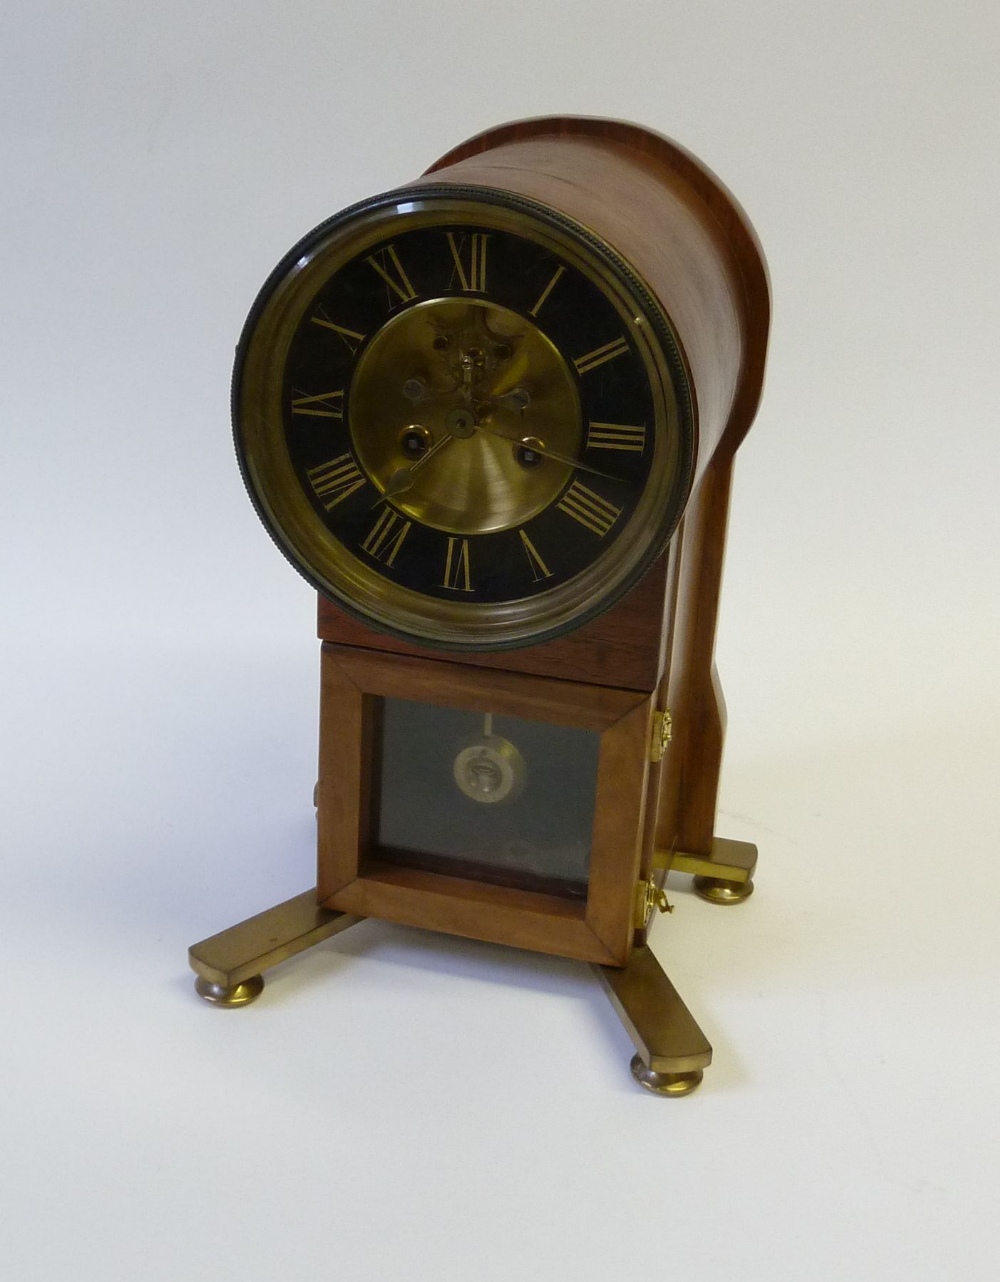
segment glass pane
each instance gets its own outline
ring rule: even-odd
[[[596,732],[514,717],[471,712],[387,698],[378,700],[380,760],[374,783],[374,831],[379,858],[460,876],[585,898],[595,805],[600,737]]]

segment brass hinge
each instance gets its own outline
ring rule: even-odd
[[[650,751],[650,762],[658,762],[662,760],[672,736],[672,716],[670,711],[667,709],[662,711],[654,711],[652,718],[652,727]]]
[[[663,913],[673,913],[673,907],[669,902],[665,891],[651,879],[637,883],[635,899],[634,924],[636,929],[642,929],[646,924],[648,919],[654,908]]]

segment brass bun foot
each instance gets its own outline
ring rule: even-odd
[[[199,996],[213,1005],[230,1008],[236,1008],[248,1005],[259,997],[264,987],[264,981],[261,975],[255,975],[242,982],[229,986],[212,982],[200,976],[196,978],[195,989]]]
[[[630,1069],[633,1077],[643,1088],[655,1094],[678,1097],[686,1095],[696,1089],[703,1079],[703,1071],[699,1069],[686,1072],[657,1072],[648,1067],[637,1053],[630,1062]]]
[[[693,888],[698,895],[709,902],[720,904],[740,903],[753,893],[753,876],[757,861],[757,847],[752,843],[723,838],[714,838],[708,855],[679,852],[666,854],[653,865],[692,875]]]
[[[700,897],[709,902],[717,904],[734,904],[744,901],[753,893],[754,885],[752,880],[736,881],[700,875],[693,878],[693,888]]]

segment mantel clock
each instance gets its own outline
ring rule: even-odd
[[[261,288],[238,346],[232,393],[236,451],[251,501],[279,549],[318,591],[321,671],[317,887],[191,948],[199,994],[220,1005],[245,1005],[262,990],[261,970],[369,916],[594,963],[637,1046],[631,1071],[651,1091],[682,1095],[697,1085],[712,1050],[645,943],[651,913],[667,906],[662,884],[668,869],[695,873],[695,890],[719,904],[749,896],[756,849],[713,833],[725,713],[712,661],[731,470],[760,398],[769,315],[766,265],[747,217],[719,181],[689,153],[660,136],[628,123],[561,116],[502,125],[459,145],[414,182],[357,204],[324,222],[291,249]]]

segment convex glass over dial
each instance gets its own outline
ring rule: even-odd
[[[639,281],[610,248],[547,208],[490,189],[416,188],[372,200],[322,225],[290,253],[267,282],[248,320],[238,351],[234,385],[234,429],[244,477],[261,517],[290,559],[319,589],[377,628],[444,648],[493,649],[527,644],[560,634],[614,603],[664,547],[688,495],[694,432],[686,374],[669,324]]]

